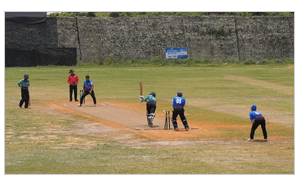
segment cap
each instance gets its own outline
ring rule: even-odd
[[[150,95],[151,95],[155,97],[156,97],[156,93],[155,92],[151,92]]]
[[[28,74],[24,74],[24,78],[29,78],[29,75]]]
[[[86,78],[89,78],[89,75],[87,75]]]
[[[75,71],[73,70],[72,68],[69,72],[70,73]]]
[[[182,97],[182,95],[183,95],[181,91],[179,91],[178,93],[177,91],[177,96]]]
[[[256,105],[252,105],[251,108],[252,110],[256,110],[257,106],[256,108]]]

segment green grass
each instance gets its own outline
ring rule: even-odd
[[[77,115],[72,115],[53,109],[50,105],[50,100],[68,101],[68,86],[67,82],[68,72],[72,67],[47,67],[5,68],[5,174],[12,174],[294,174],[294,125],[287,125],[271,122],[267,127],[269,135],[269,142],[246,142],[250,129],[248,116],[249,110],[245,113],[246,117],[235,116],[228,113],[222,113],[210,108],[221,106],[227,107],[234,106],[245,106],[250,107],[254,102],[262,109],[284,112],[288,112],[294,116],[294,95],[287,94],[274,89],[259,88],[249,84],[224,79],[225,75],[243,76],[287,87],[294,87],[294,69],[283,65],[237,65],[219,66],[203,65],[198,67],[171,66],[129,67],[79,66],[73,67],[80,78],[80,85],[87,74],[94,83],[96,96],[99,102],[138,103],[139,81],[143,81],[143,91],[145,96],[153,90],[157,93],[158,106],[157,111],[171,109],[171,100],[175,95],[177,91],[181,90],[187,100],[186,112],[188,121],[192,121],[205,123],[216,128],[220,133],[210,138],[189,141],[179,138],[184,144],[170,146],[154,144],[149,144],[155,140],[145,138],[135,132],[119,130],[104,133],[92,134],[81,134],[81,124],[90,124],[94,121]],[[22,78],[24,73],[28,73],[31,81],[30,93],[33,106],[29,110],[19,109],[20,91],[16,83]],[[133,135],[130,139],[122,140],[116,139],[116,136],[122,136]],[[230,127],[226,128],[218,127],[218,123],[222,123],[227,126],[236,125],[236,127]],[[257,128],[255,136],[262,137],[261,129]],[[127,144],[140,139],[138,146]],[[209,104],[196,106],[197,102]]]
[[[248,59],[245,61],[239,61],[234,59],[221,61],[214,61],[210,59],[195,59],[191,58],[183,59],[165,59],[160,56],[156,56],[148,59],[133,59],[135,58],[128,59],[125,57],[122,59],[112,57],[108,57],[104,60],[93,59],[88,62],[78,60],[77,66],[82,67],[82,66],[87,67],[99,67],[103,66],[118,67],[122,66],[127,67],[131,67],[150,66],[148,67],[157,66],[155,67],[162,66],[175,66],[196,67],[208,66],[215,67],[213,66],[219,67],[222,65],[234,64],[237,65],[275,65],[290,64],[294,64],[294,59],[287,58],[267,60],[267,59],[260,60]]]

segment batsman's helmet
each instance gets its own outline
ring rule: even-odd
[[[28,74],[24,74],[24,78],[29,78],[29,75]]]
[[[256,110],[257,106],[256,108],[256,105],[252,105],[251,108],[252,110]]]
[[[182,95],[182,92],[178,91],[180,92],[177,92],[177,96],[182,97],[183,93]]]
[[[156,97],[156,93],[155,92],[151,92],[150,95],[151,95],[155,97]]]

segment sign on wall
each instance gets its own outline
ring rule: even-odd
[[[187,48],[166,48],[166,59],[181,58],[187,58]]]

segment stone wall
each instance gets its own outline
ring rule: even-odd
[[[128,59],[132,58],[145,59],[156,56],[161,56],[165,59],[165,47],[188,47],[188,58],[210,59],[217,61],[223,61],[232,59],[241,60],[245,60],[251,58],[258,60],[266,58],[268,59],[289,57],[287,58],[294,58],[294,17],[224,17],[174,16],[156,16],[154,17],[141,17],[129,18],[125,17],[111,18],[92,18],[88,17],[66,18],[53,18],[49,17],[45,23],[34,25],[26,25],[18,23],[5,22],[5,44],[6,48],[12,48],[50,47],[48,46],[77,48],[77,58],[85,62],[95,59],[103,60],[107,57],[113,57],[123,59]]]

